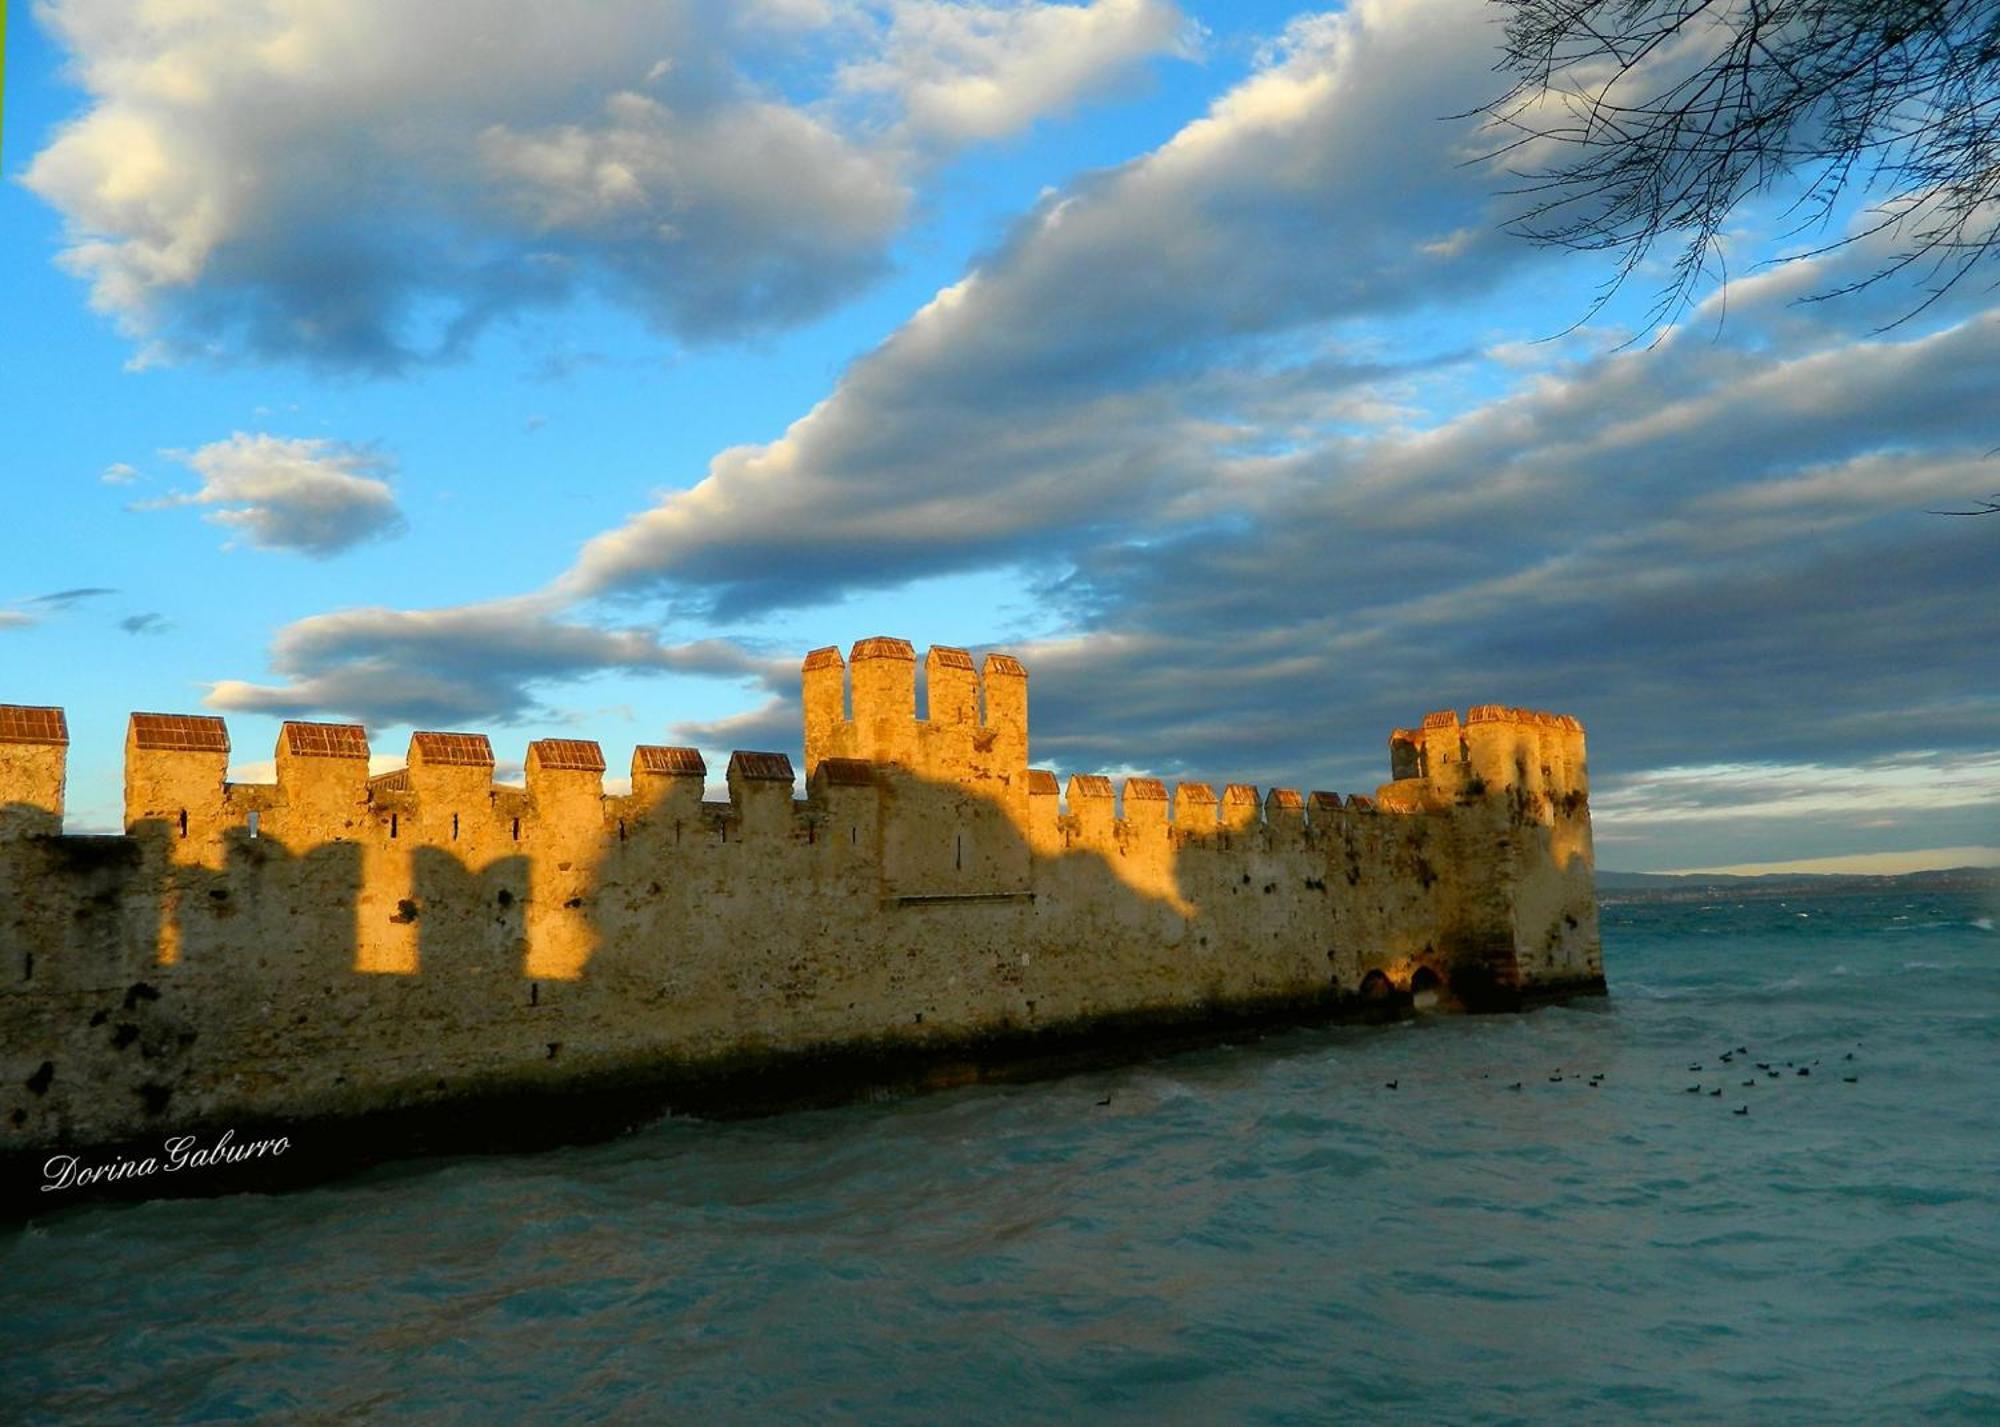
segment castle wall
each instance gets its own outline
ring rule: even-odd
[[[221,721],[136,716],[127,744],[127,835],[105,839],[23,834],[0,841],[0,1148],[12,1153],[117,1140],[187,1125],[361,1114],[503,1090],[864,1045],[940,1048],[1137,1017],[1193,1022],[1236,1008],[1289,1004],[1330,1013],[1429,968],[1471,1005],[1600,985],[1580,726],[1518,710],[1432,717],[1392,741],[1392,781],[1370,798],[1129,779],[1055,775],[1028,767],[1026,674],[1012,658],[931,649],[918,717],[913,649],[896,639],[809,655],[804,672],[805,798],[784,753],[733,754],[725,804],[701,801],[705,767],[693,749],[636,749],[630,795],[605,797],[603,751],[579,739],[531,743],[525,790],[493,785],[491,748],[480,734],[416,734],[406,770],[369,778],[366,736],[352,725],[286,724],[273,786],[229,785]],[[30,806],[60,784],[60,744],[0,765],[0,806]]]

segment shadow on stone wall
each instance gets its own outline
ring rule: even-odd
[[[0,1141],[12,1148],[106,1141],[189,1126],[400,1114],[418,1146],[490,1147],[590,1132],[569,1093],[597,1092],[616,1126],[669,1105],[725,1113],[840,1100],[873,1086],[915,1088],[1025,1070],[1044,1071],[1207,1041],[1254,1025],[1400,1014],[1417,988],[1448,997],[1460,976],[1488,991],[1514,940],[1497,919],[1507,892],[1461,843],[1486,825],[1443,814],[1332,813],[1320,824],[1151,828],[1041,808],[880,770],[863,786],[821,781],[796,805],[786,784],[727,803],[609,804],[595,843],[541,853],[531,827],[522,851],[470,865],[451,847],[387,835],[297,849],[239,827],[223,831],[214,867],[191,861],[179,826],[150,820],[125,837],[30,836],[0,843]],[[1555,829],[1515,817],[1516,859],[1555,861]],[[399,970],[360,970],[380,939],[415,951]],[[573,978],[536,976],[530,961],[555,946]],[[540,854],[567,864],[553,884],[534,865]],[[463,1115],[472,1101],[516,1111]]]

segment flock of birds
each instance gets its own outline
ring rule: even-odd
[[[1809,1077],[1822,1062],[1817,1057],[1808,1062],[1784,1061],[1781,1069],[1776,1062],[1748,1061],[1749,1065],[1769,1079],[1781,1079],[1787,1070],[1799,1077]],[[1736,1067],[1738,1057],[1748,1057],[1750,1053],[1746,1046],[1737,1046],[1720,1053],[1719,1065]],[[1594,1090],[1600,1088],[1606,1073],[1599,1071],[1584,1076],[1580,1082]],[[1563,1067],[1557,1067],[1547,1078],[1550,1083],[1563,1083],[1566,1078]],[[1725,1086],[1716,1085],[1705,1090],[1710,1098],[1722,1098]],[[1685,1087],[1686,1094],[1703,1094],[1705,1087],[1702,1082]],[[1740,1082],[1740,1088],[1749,1088],[1759,1084],[1755,1074]],[[1843,1084],[1858,1084],[1858,1073],[1842,1075]],[[1688,1066],[1689,1073],[1703,1073],[1705,1065],[1697,1061]],[[1731,1112],[1739,1116],[1749,1116],[1750,1110],[1747,1103]],[[1524,1081],[1515,1081],[1505,1087],[1510,1091],[1523,1091]],[[1399,1089],[1399,1079],[1385,1082],[1383,1088],[1393,1091]],[[1844,1062],[1854,1062],[1855,1056],[1851,1051],[1844,1054]],[[1481,1079],[1490,1078],[1482,1072]]]

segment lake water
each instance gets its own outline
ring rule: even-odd
[[[0,1235],[0,1419],[35,1422],[987,1422],[2000,1422],[2000,946],[1991,905],[1964,894],[1902,893],[1709,904],[1607,904],[1603,927],[1611,997],[1532,1013],[1302,1032],[1103,1073],[724,1125],[673,1120],[600,1147],[406,1166],[302,1193],[90,1207]]]

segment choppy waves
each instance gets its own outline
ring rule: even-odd
[[[7,1411],[25,1422],[1231,1421],[1990,1421],[2000,1418],[2000,1150],[2000,956],[1976,909],[1941,896],[1716,907],[1621,905],[1605,912],[1612,999],[1499,1017],[1305,1033],[1097,1074],[738,1124],[671,1122],[594,1149],[406,1167],[308,1193],[99,1208],[60,1217],[0,1240],[0,1323]]]

